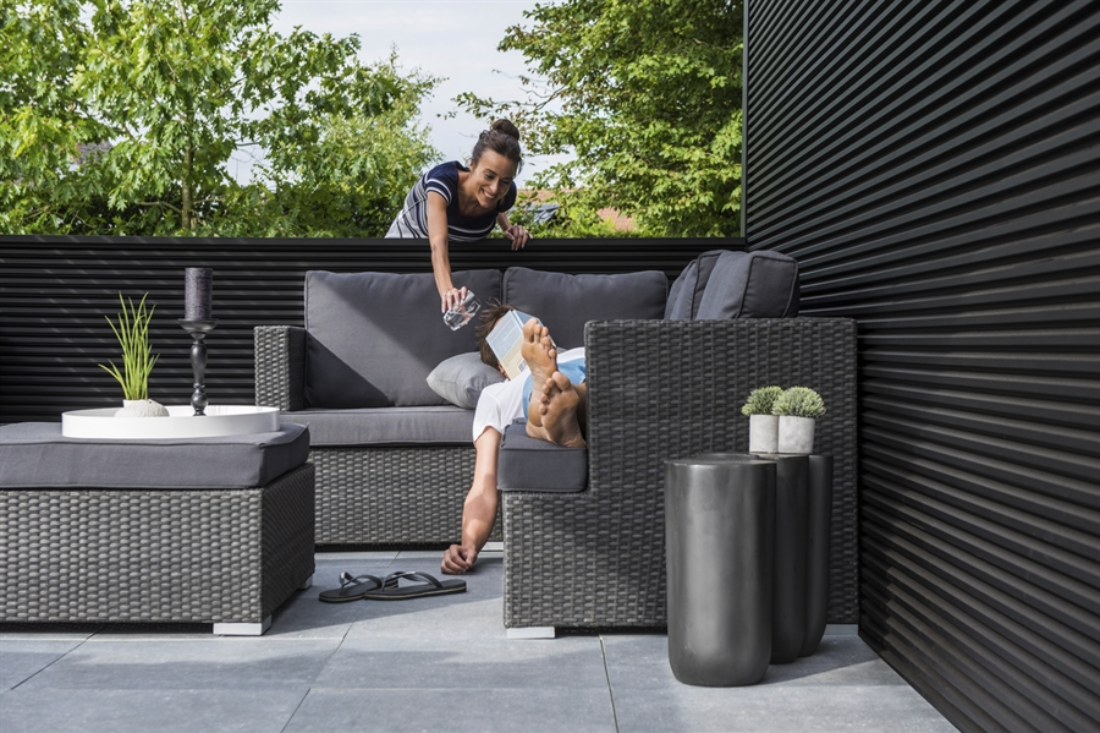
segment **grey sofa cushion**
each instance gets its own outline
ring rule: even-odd
[[[686,267],[671,287],[665,311],[665,319],[674,320],[686,320],[696,318],[704,291],[719,257],[729,250],[713,250],[701,254]]]
[[[519,419],[505,428],[498,460],[497,484],[500,491],[516,491],[570,493],[584,491],[587,486],[587,449],[567,448],[529,437],[526,433],[526,420]]]
[[[702,296],[696,317],[701,320],[736,318],[776,318],[797,316],[799,304],[799,287],[798,264],[794,259],[776,252],[759,251],[751,253],[723,252],[718,258]]]
[[[532,270],[513,266],[505,272],[503,280],[504,302],[538,318],[548,327],[555,342],[563,349],[584,346],[584,324],[594,320],[644,319],[662,319],[667,297],[667,279],[663,272],[651,271],[612,275],[572,275]]]
[[[304,463],[309,454],[310,432],[304,426],[284,423],[277,432],[208,438],[132,440],[80,439],[62,437],[60,423],[22,423],[0,427],[0,488],[46,488],[239,489],[261,487]]]
[[[428,384],[433,391],[448,402],[464,409],[475,409],[482,390],[489,385],[502,382],[506,379],[498,370],[485,364],[481,359],[480,353],[474,352],[450,357],[439,364],[427,377]]]
[[[310,426],[311,447],[369,446],[374,445],[458,444],[471,445],[474,411],[447,405],[441,406],[362,408],[339,410],[315,409],[283,413],[283,418]]]
[[[442,321],[439,298],[432,274],[354,273],[350,275],[311,270],[305,277],[305,300],[307,341],[305,401],[308,407],[341,408],[430,405],[446,403],[426,384],[427,375],[445,358],[477,349],[473,326],[451,332]],[[500,273],[497,269],[453,272],[454,285],[468,287],[484,302],[500,296]]]

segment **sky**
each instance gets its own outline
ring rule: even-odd
[[[440,116],[457,110],[451,99],[464,90],[496,100],[513,100],[523,97],[517,75],[528,72],[521,54],[512,50],[506,53],[496,50],[508,26],[519,24],[531,25],[523,19],[523,11],[534,8],[535,0],[282,0],[282,10],[274,18],[274,30],[288,34],[296,25],[317,34],[328,33],[341,38],[356,33],[361,41],[360,60],[369,63],[387,58],[392,46],[397,48],[399,67],[406,72],[416,68],[431,76],[446,77],[422,106],[421,123],[431,128],[431,141],[447,160],[467,160],[479,132],[485,128],[485,123],[463,112],[448,120]],[[516,178],[521,187],[530,176],[550,163],[550,159],[525,156],[524,169]],[[248,160],[241,158],[239,175],[248,171]]]

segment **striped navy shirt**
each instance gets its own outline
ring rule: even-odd
[[[428,238],[427,209],[427,198],[430,190],[440,194],[447,203],[447,216],[449,241],[464,242],[481,240],[488,236],[496,222],[497,213],[508,211],[514,205],[518,189],[513,181],[496,211],[473,217],[467,217],[460,214],[458,197],[459,171],[469,172],[467,168],[455,160],[434,167],[422,176],[407,195],[404,207],[397,216],[386,234],[386,238]]]

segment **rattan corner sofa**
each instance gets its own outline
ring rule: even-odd
[[[455,272],[456,284],[469,286],[485,301],[497,297],[541,318],[562,348],[588,347],[589,415],[586,485],[577,494],[550,493],[537,486],[512,486],[504,495],[496,535],[505,541],[505,623],[511,630],[532,627],[659,627],[665,624],[662,481],[664,460],[704,451],[745,450],[748,421],[737,412],[749,390],[767,384],[801,384],[819,389],[830,410],[819,426],[819,448],[835,458],[830,621],[841,624],[855,619],[855,329],[852,320],[797,318],[797,262],[771,253],[715,252],[700,255],[670,287],[663,273],[574,276],[517,269]],[[308,273],[306,280],[306,327],[266,326],[255,329],[257,404],[280,407],[285,421],[308,424],[313,439],[309,460],[316,466],[316,542],[323,545],[373,545],[446,544],[459,538],[463,502],[473,474],[472,411],[448,404],[424,388],[425,376],[445,357],[477,350],[470,327],[451,334],[441,326],[431,275]],[[780,286],[768,278],[770,267],[788,268]]]

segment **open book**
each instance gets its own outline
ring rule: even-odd
[[[514,379],[527,373],[528,367],[521,353],[521,349],[523,337],[522,331],[524,324],[534,316],[513,309],[501,317],[487,337],[487,343],[504,369],[509,379]]]

